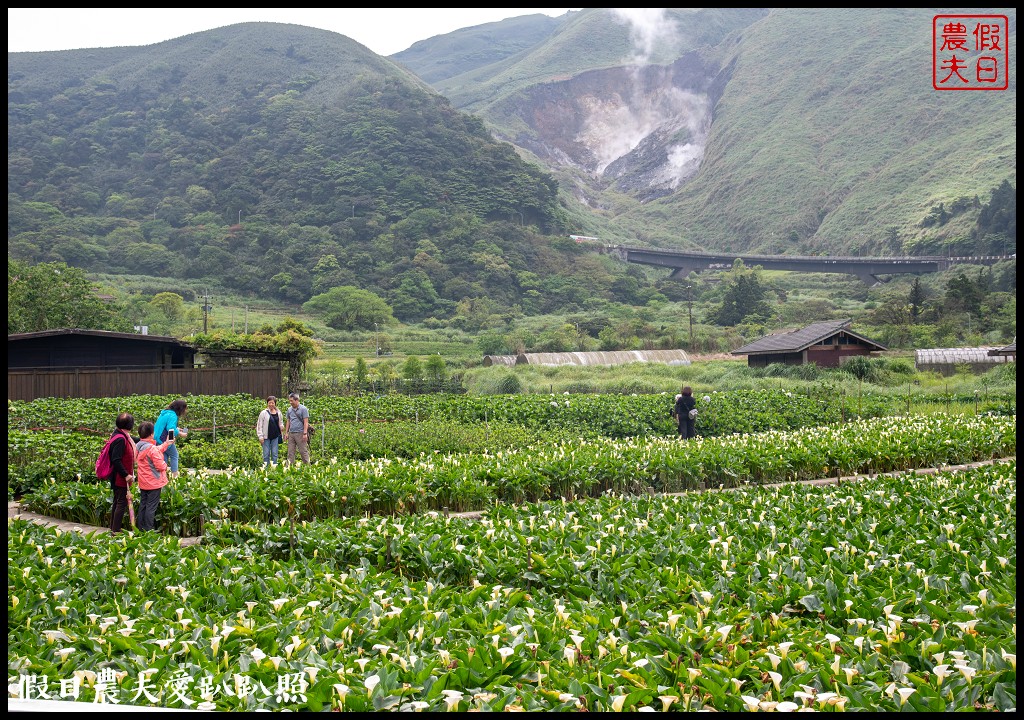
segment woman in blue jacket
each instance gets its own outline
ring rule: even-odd
[[[170,403],[167,408],[161,411],[155,423],[154,430],[154,437],[157,444],[161,444],[167,439],[169,434],[173,433],[175,440],[187,436],[187,429],[178,427],[179,421],[183,419],[186,413],[187,407],[187,402],[181,398]],[[176,444],[170,444],[164,452],[164,458],[172,477],[178,477],[179,463],[179,454]]]

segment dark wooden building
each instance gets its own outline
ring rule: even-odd
[[[988,355],[993,356],[1004,357],[1010,362],[1015,362],[1016,351],[1015,342],[1015,337],[1012,343],[1006,346],[989,350]]]
[[[174,337],[157,336],[84,329],[55,329],[42,331],[9,335],[8,369],[84,369],[88,368],[119,369],[140,368],[153,369],[194,368],[196,349]]]
[[[282,392],[282,367],[258,367],[246,366],[205,368],[196,366],[197,348],[176,338],[85,329],[56,329],[36,332],[9,335],[8,358],[8,400],[32,400],[43,397],[118,397],[137,394],[216,395],[246,393],[261,397]]]
[[[732,355],[747,355],[749,367],[764,367],[773,363],[796,365],[813,363],[821,367],[838,367],[847,358],[857,356],[868,356],[873,352],[887,350],[884,346],[849,330],[851,319],[815,323],[800,329],[782,332],[766,336],[733,351]]]

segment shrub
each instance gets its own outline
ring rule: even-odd
[[[887,360],[886,369],[893,374],[906,376],[913,375],[916,371],[914,363],[907,359],[903,358],[895,358]]]
[[[595,385],[581,381],[574,381],[564,386],[564,391],[575,394],[596,393],[598,391]]]
[[[864,356],[854,356],[845,361],[840,367],[840,370],[851,375],[860,380],[871,382],[877,382],[880,375],[880,370],[877,363],[873,362],[872,359]]]
[[[519,377],[513,373],[509,373],[504,376],[499,378],[497,384],[497,392],[500,394],[518,394],[522,392],[522,383]]]
[[[789,365],[781,363],[773,363],[763,368],[754,369],[753,374],[758,377],[773,377],[814,381],[819,379],[824,371],[815,364],[811,363],[802,365]]]

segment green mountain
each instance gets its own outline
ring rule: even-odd
[[[95,272],[206,279],[220,286],[300,303],[337,285],[356,285],[388,299],[402,320],[447,314],[465,298],[481,297],[510,306],[573,263],[574,250],[553,252],[541,233],[563,233],[565,221],[553,179],[535,165],[522,161],[510,144],[495,141],[476,117],[459,112],[410,72],[339,34],[292,25],[248,22],[146,47],[9,54],[9,258],[30,261],[57,260]]]
[[[855,253],[933,252],[962,240],[975,222],[978,207],[1004,179],[1016,185],[1015,9],[975,9],[972,13],[1009,15],[1010,86],[1005,92],[945,92],[932,88],[932,18],[940,9],[666,9],[661,15],[623,15],[607,9],[590,9],[568,16],[545,40],[515,55],[431,83],[458,107],[482,117],[498,137],[511,141],[558,176],[563,192],[588,211],[573,214],[583,231],[613,242],[774,252]],[[938,227],[928,218],[950,207],[971,208]]]
[[[528,50],[547,38],[574,13],[570,12],[560,19],[541,14],[522,16],[462,29],[415,43],[407,50],[391,55],[390,59],[410,69],[419,77],[429,83],[436,83],[481,67],[490,65]]]
[[[587,9],[560,17],[524,16],[432,38],[388,59],[337,33],[286,24],[244,23],[144,47],[9,54],[8,259],[32,262],[59,261],[99,274],[163,279],[152,290],[174,290],[184,282],[297,304],[347,285],[373,292],[407,322],[474,318],[465,327],[493,327],[521,313],[604,311],[612,303],[643,305],[652,299],[679,298],[678,283],[654,281],[654,272],[588,252],[565,237],[573,231],[614,243],[794,253],[882,253],[974,250],[979,221],[1012,230],[992,242],[1015,246],[1015,9],[973,12],[1009,15],[1010,88],[1002,92],[939,92],[931,87],[932,10],[703,8],[626,11]],[[1013,206],[1013,221],[985,219],[984,205],[998,185],[1006,189],[995,215]]]

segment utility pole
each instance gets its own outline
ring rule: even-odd
[[[244,333],[248,335],[248,307],[246,303],[245,308],[245,316],[244,314],[245,322],[244,326],[245,328]]]
[[[692,353],[694,340],[693,334],[692,311],[692,284],[686,284],[687,296],[688,311],[689,325],[689,335],[690,349]]]
[[[209,314],[212,309],[209,303],[209,296],[207,291],[204,295],[204,304],[202,308],[203,314],[203,330],[204,334],[208,332],[208,318]]]

